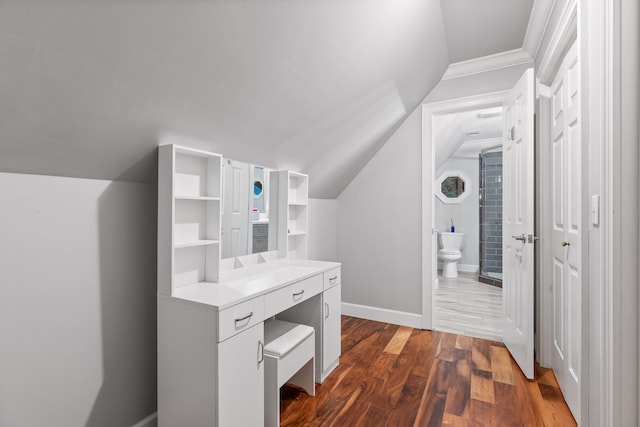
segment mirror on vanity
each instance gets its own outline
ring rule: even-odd
[[[221,258],[226,259],[277,250],[277,188],[271,189],[269,181],[271,169],[261,166],[230,159],[223,159],[223,173],[221,235]]]

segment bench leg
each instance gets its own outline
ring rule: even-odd
[[[278,360],[275,358],[265,357],[265,394],[264,423],[265,427],[279,427],[280,423],[280,387],[278,386],[277,371],[277,366]],[[247,410],[251,410],[249,407]]]
[[[315,370],[315,358],[311,358],[288,382],[304,389],[310,396],[315,396],[315,380],[314,376]]]

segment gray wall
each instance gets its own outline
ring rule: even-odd
[[[309,259],[325,261],[337,261],[338,257],[337,252],[337,203],[336,199],[309,199],[309,214],[308,218],[309,222],[308,231]]]
[[[421,262],[421,182],[422,170],[421,160],[422,128],[421,107],[419,105],[338,197],[337,219],[338,237],[338,260],[343,263],[343,302],[421,314],[422,281]],[[505,90],[512,87],[525,70],[521,65],[504,69],[440,82],[433,91],[423,102],[430,102],[492,91]]]
[[[338,198],[338,257],[342,264],[342,298],[344,302],[420,314],[421,308],[421,269],[420,264],[421,225],[420,221],[421,205],[420,187],[421,173],[420,149],[421,115],[418,107],[342,193]]]
[[[62,427],[85,426],[131,426],[156,410],[156,217],[155,186],[107,181],[0,173],[0,193],[2,197],[0,220],[0,424],[4,427],[40,426]]]

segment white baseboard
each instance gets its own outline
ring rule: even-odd
[[[158,417],[157,411],[156,411],[134,425],[131,427],[157,427],[157,415]]]
[[[465,264],[458,264],[458,270],[459,272],[472,273],[478,273],[479,271],[479,265]]]
[[[354,317],[406,326],[421,329],[422,327],[422,315],[411,313],[392,310],[343,302],[341,306],[342,308],[342,314]]]
[[[462,264],[458,263],[457,266],[457,270],[460,272],[477,274],[479,271],[479,265],[467,264]],[[438,270],[442,270],[442,263],[438,262]]]

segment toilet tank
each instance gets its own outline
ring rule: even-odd
[[[455,250],[462,250],[464,243],[466,233],[452,232],[440,232],[438,233],[440,248],[444,249]]]

